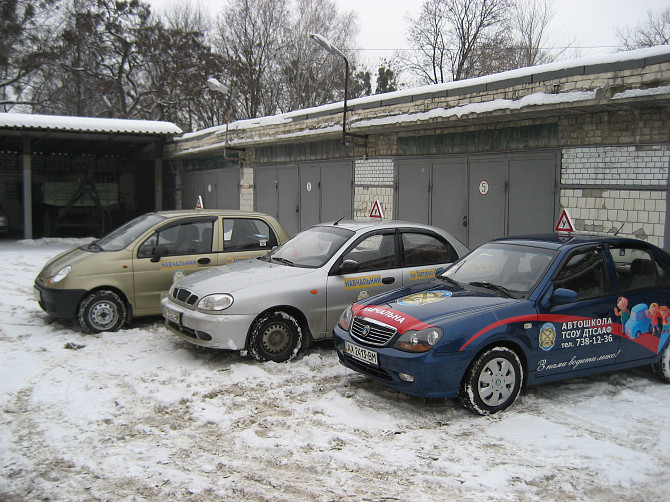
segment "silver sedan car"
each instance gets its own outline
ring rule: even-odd
[[[434,277],[435,271],[467,254],[469,250],[452,235],[436,227],[408,222],[387,221],[341,221],[316,225],[304,231],[263,257],[242,261],[192,274],[173,284],[162,304],[162,311],[167,328],[192,344],[213,348],[247,351],[259,361],[287,361],[312,342],[332,337],[332,331],[342,311],[353,302],[389,290],[408,286]]]

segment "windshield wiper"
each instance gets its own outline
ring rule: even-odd
[[[501,293],[505,294],[507,297],[514,298],[514,294],[513,296],[508,289],[502,286],[486,282],[481,282],[475,281],[468,284],[472,286],[480,287],[492,290]]]
[[[444,281],[449,283],[454,286],[460,289],[462,289],[462,287],[460,283],[450,277],[441,275],[442,276],[438,276],[438,278]]]
[[[294,265],[295,264],[291,261],[284,258],[274,257],[271,258],[271,259],[279,262],[285,265],[293,267]]]

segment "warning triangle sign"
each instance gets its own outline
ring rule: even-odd
[[[370,214],[370,218],[376,218],[383,219],[384,217],[383,212],[380,201],[379,200],[375,200],[371,211]]]
[[[563,210],[560,216],[555,228],[555,232],[574,232],[575,230],[574,226],[568,214],[567,210]]]
[[[199,194],[196,204],[195,209],[204,209],[204,206],[203,201],[201,196]]]

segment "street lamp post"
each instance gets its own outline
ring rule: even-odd
[[[215,78],[209,78],[206,82],[208,88],[213,91],[218,91],[226,96],[226,130],[224,148],[224,158],[227,158],[226,150],[228,147],[228,135],[229,125],[230,103],[230,96],[228,88],[220,82]]]
[[[339,49],[333,45],[324,37],[318,34],[314,33],[309,35],[312,39],[328,52],[332,55],[338,56],[345,60],[345,81],[344,96],[343,119],[342,144],[346,146],[346,138],[348,135],[357,137],[359,135],[347,134],[346,129],[347,98],[348,90],[349,68],[348,59]]]

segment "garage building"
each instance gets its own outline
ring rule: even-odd
[[[225,207],[260,210],[276,216],[292,235],[316,222],[346,217],[367,218],[375,201],[380,200],[385,216],[443,226],[472,248],[495,236],[552,231],[562,210],[567,209],[578,232],[610,232],[638,238],[669,249],[668,212],[668,169],[670,161],[670,47],[663,46],[514,70],[495,75],[355,99],[348,102],[346,134],[342,133],[343,103],[338,103],[274,116],[236,122],[182,136],[166,146],[165,155],[176,168],[177,204],[190,208],[200,194],[208,207]]]

